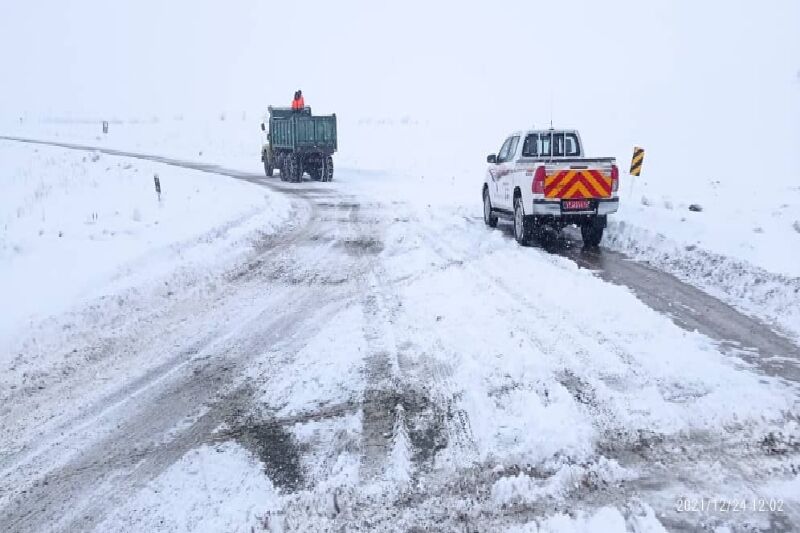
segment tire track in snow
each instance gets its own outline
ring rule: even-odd
[[[121,423],[96,445],[81,449],[62,466],[50,470],[41,462],[25,477],[32,483],[30,491],[18,491],[14,501],[0,511],[0,522],[13,529],[84,529],[98,523],[108,509],[109,502],[120,502],[129,496],[131,490],[153,478],[184,452],[208,439],[210,430],[228,418],[226,409],[210,409],[209,414],[198,417],[185,428],[176,430],[173,422],[183,411],[199,408],[205,394],[214,394],[228,383],[234,385],[227,367],[219,367],[230,355],[213,356],[209,364],[194,362],[210,358],[195,351],[191,355],[191,365],[200,371],[189,376],[190,383],[207,383],[199,388],[187,384],[173,390],[160,384],[157,379],[171,372],[172,366],[162,367],[142,379],[139,391],[156,384],[158,389],[141,393],[133,416]],[[327,227],[313,204],[309,222],[298,228],[293,235],[270,237],[262,244],[257,244],[256,257],[226,278],[227,282],[238,287],[255,287],[263,283],[263,278],[288,290],[292,297],[276,307],[280,309],[280,318],[288,320],[270,331],[269,321],[257,318],[244,325],[263,331],[248,335],[250,345],[233,364],[246,365],[245,361],[257,356],[259,343],[270,344],[302,332],[294,342],[299,344],[326,320],[316,316],[326,300],[347,301],[350,292],[341,279],[331,279],[330,264],[338,267],[333,276],[345,277],[352,263],[340,260],[340,252],[353,242],[341,239],[339,226]],[[291,266],[302,264],[309,275],[302,279],[292,276]],[[154,445],[150,440],[166,430],[170,435],[164,445]],[[171,406],[165,410],[141,400],[162,395],[166,399],[155,404]],[[302,199],[316,195],[309,189],[286,190]],[[186,354],[177,354],[175,371],[182,375]],[[277,257],[290,268],[271,270],[269,262]],[[225,406],[233,401],[230,396],[222,396],[211,402],[215,406]],[[323,189],[318,196],[322,200],[340,196]],[[308,287],[303,294],[314,293],[309,299],[300,298],[298,284]],[[186,166],[173,160],[145,157],[152,160]],[[63,427],[71,432],[76,422],[66,422]],[[134,395],[120,393],[122,403]],[[223,376],[222,381],[214,378],[208,381],[209,374]],[[303,257],[298,260],[283,256],[299,254]],[[200,169],[216,173],[217,166]],[[96,490],[104,491],[103,497],[96,498]],[[224,295],[232,298],[238,291],[231,291]],[[327,239],[325,246],[317,246],[321,239]],[[127,152],[112,154],[130,156]]]

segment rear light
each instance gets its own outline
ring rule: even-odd
[[[611,165],[611,181],[612,179],[611,188],[612,192],[618,192],[619,177],[619,173],[617,165]]]
[[[544,166],[539,166],[536,170],[532,184],[532,194],[544,194],[544,185],[546,173]]]

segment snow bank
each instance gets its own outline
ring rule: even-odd
[[[796,246],[800,244],[800,234],[792,235],[790,231],[783,230],[783,238],[760,239],[758,234],[753,235],[765,255],[755,258],[756,264],[743,259],[741,255],[751,255],[753,248],[746,248],[746,242],[732,242],[727,254],[710,251],[706,246],[720,248],[707,240],[675,240],[683,237],[668,231],[661,232],[658,227],[637,225],[628,222],[624,220],[612,220],[604,240],[605,246],[673,274],[749,314],[776,325],[789,335],[800,336],[800,277],[768,270],[757,263],[770,262],[769,256],[780,256],[780,260],[788,260],[783,271],[794,270],[799,263],[796,258]],[[726,224],[720,221],[720,236],[724,237]],[[737,253],[741,249],[747,250],[746,254]],[[792,241],[799,241],[793,246]]]
[[[0,198],[0,289],[4,302],[0,323],[0,339],[5,338],[25,323],[58,313],[89,299],[113,293],[135,284],[150,283],[180,267],[208,268],[232,259],[246,249],[250,238],[256,230],[271,232],[289,213],[289,203],[281,197],[228,178],[118,157],[2,142],[0,151],[6,170],[2,177],[3,194]],[[159,177],[162,193],[160,202],[154,188],[154,175]]]
[[[515,476],[500,478],[492,487],[491,496],[494,503],[499,506],[515,505],[533,503],[541,499],[552,498],[561,500],[571,492],[588,484],[616,484],[632,477],[614,461],[601,458],[600,462],[586,466],[570,464],[561,466],[553,475],[543,480],[538,480],[522,473]]]
[[[563,513],[558,513],[545,519],[538,523],[534,522],[520,526],[511,526],[505,530],[509,533],[593,533],[597,532],[612,533],[666,533],[666,529],[661,525],[652,509],[645,505],[641,505],[642,509],[636,514],[631,513],[627,520],[619,510],[613,507],[603,507],[592,512],[576,511],[573,516]]]

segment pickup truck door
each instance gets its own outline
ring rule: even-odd
[[[516,154],[519,143],[519,136],[512,136],[507,141],[507,152],[498,154],[497,172],[498,176],[499,201],[497,207],[509,210],[513,209],[513,200],[514,177],[513,173],[516,165]]]
[[[500,180],[502,168],[501,157],[507,157],[511,142],[511,137],[509,137],[503,143],[496,157],[496,163],[490,163],[487,172],[487,183],[489,188],[492,205],[496,208],[502,208],[502,191],[500,187]]]

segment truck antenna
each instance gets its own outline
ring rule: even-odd
[[[550,101],[550,128],[552,131],[553,127],[553,94],[551,90]]]

